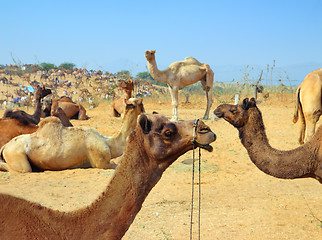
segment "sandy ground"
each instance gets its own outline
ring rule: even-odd
[[[217,141],[212,144],[215,150],[211,153],[202,150],[201,155],[202,160],[201,165],[201,239],[294,239],[303,240],[312,239],[317,240],[322,238],[322,185],[317,181],[312,179],[282,180],[267,175],[257,169],[250,160],[245,149],[240,142],[236,129],[223,120],[210,121],[205,121],[217,135]],[[191,188],[192,166],[188,164],[192,158],[192,152],[188,152],[177,160],[164,174],[159,183],[154,187],[144,203],[142,208],[123,239],[169,239],[184,240],[189,239],[190,225]],[[75,169],[62,171],[48,171],[40,173],[18,174],[0,172],[0,192],[10,194],[30,200],[51,208],[63,211],[70,211],[87,206],[97,198],[106,187],[115,170],[87,169]],[[268,137],[272,146],[279,149],[286,150],[299,146],[297,142],[299,128],[299,124],[292,124],[294,106],[291,100],[283,102],[263,103],[258,106],[262,111]],[[90,126],[102,134],[108,136],[117,132],[121,125],[121,120],[110,116],[109,106],[100,106],[87,112],[91,118],[86,121],[71,121],[76,126]],[[180,104],[179,109],[179,119],[184,120],[189,120],[201,117],[204,112],[205,102],[201,99],[193,99],[193,104]],[[149,100],[144,99],[147,114],[155,110],[170,118],[171,112],[170,101]],[[197,221],[193,225],[193,237],[197,240]],[[198,217],[197,206],[194,212],[194,220]],[[198,196],[198,185],[195,184],[195,196]],[[213,111],[218,103],[212,107]]]

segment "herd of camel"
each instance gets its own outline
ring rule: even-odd
[[[19,172],[27,172],[49,170],[60,170],[74,168],[115,168],[115,172],[107,188],[96,201],[86,208],[71,212],[56,211],[28,201],[5,194],[0,194],[0,239],[121,239],[140,210],[146,197],[162,176],[163,172],[180,156],[194,148],[199,147],[211,152],[213,148],[210,144],[216,140],[216,134],[202,121],[186,121],[178,122],[178,90],[200,80],[207,97],[207,108],[203,118],[208,120],[212,101],[213,72],[207,64],[201,63],[190,56],[183,61],[173,63],[164,71],[158,70],[155,60],[155,51],[150,50],[145,53],[151,75],[155,80],[167,82],[172,96],[173,113],[171,121],[158,113],[146,114],[142,99],[132,98],[133,83],[126,81],[120,84],[125,93],[114,100],[111,106],[113,117],[122,116],[123,124],[118,134],[112,137],[105,137],[89,127],[73,127],[69,120],[73,116],[83,120],[87,118],[85,108],[66,97],[53,100],[44,119],[40,120],[43,110],[40,100],[52,92],[48,89],[39,86],[35,95],[35,113],[30,115],[20,110],[7,110],[0,122],[0,171]],[[297,121],[299,115],[303,125],[300,138],[301,147],[287,151],[281,151],[271,147],[267,138],[261,113],[254,98],[246,98],[238,105],[221,104],[214,111],[215,116],[226,120],[238,130],[241,142],[248,152],[251,161],[262,171],[272,176],[284,179],[313,178],[322,183],[322,127],[313,136],[315,125],[319,118],[321,109],[322,68],[309,74],[297,90],[296,111],[293,122]],[[118,165],[112,164],[110,160],[122,156]]]

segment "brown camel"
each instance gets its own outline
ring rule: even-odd
[[[4,118],[0,119],[0,148],[5,144],[15,137],[24,134],[30,134],[35,132],[38,128],[38,126],[29,122],[22,116],[21,120],[18,117],[14,119],[8,118]],[[53,116],[58,117],[64,126],[67,127],[73,126],[70,122],[61,108],[57,108],[53,113]]]
[[[104,137],[96,131],[90,128],[82,127],[65,128],[57,118],[48,117],[42,120],[39,124],[39,128],[35,133],[22,135],[13,139],[2,147],[0,151],[2,162],[0,160],[0,170],[4,171],[21,172],[30,172],[33,170],[32,166],[38,170],[61,170],[75,168],[86,168],[90,167],[97,168],[116,168],[115,164],[110,163],[111,159],[121,156],[125,148],[127,138],[136,126],[138,115],[142,113],[143,106],[142,101],[135,98],[130,98],[127,103],[124,118],[124,123],[118,135],[111,137]]]
[[[316,124],[318,121],[322,112],[322,67],[308,74],[298,88],[296,94],[296,109],[294,115],[293,121],[295,124],[298,120],[298,115],[300,112],[301,125],[299,143],[302,144],[312,138],[315,131]]]
[[[257,106],[254,98],[251,99],[245,98],[242,103],[238,105],[222,104],[215,109],[214,114],[219,117],[224,119],[238,129],[240,138],[242,143],[247,150],[251,161],[262,171],[269,175],[279,178],[285,179],[308,178],[315,178],[322,184],[322,151],[321,147],[322,139],[322,128],[320,127],[312,139],[305,144],[295,149],[288,151],[283,151],[275,149],[271,147],[267,138],[261,113]]]
[[[166,70],[160,71],[157,67],[155,56],[155,50],[148,50],[144,53],[148,63],[148,67],[151,75],[155,80],[164,82],[168,84],[171,95],[173,111],[172,118],[173,121],[178,121],[178,91],[189,85],[193,84],[199,81],[201,82],[203,89],[206,93],[207,101],[207,107],[203,119],[208,119],[211,106],[213,101],[212,97],[214,74],[209,65],[204,63],[200,63],[199,61],[192,57],[187,57],[184,61],[180,61],[172,63]]]
[[[124,94],[114,99],[111,105],[112,109],[112,116],[116,117],[120,117],[123,112],[125,104],[125,101],[131,98],[132,96],[132,92],[134,88],[134,85],[132,80],[130,79],[126,81],[120,81],[120,85],[119,86],[123,89],[124,93]]]
[[[107,188],[95,202],[86,208],[70,212],[64,212],[56,211],[28,201],[5,194],[0,194],[0,220],[1,226],[0,239],[77,239],[99,239],[120,240],[124,235],[140,210],[145,199],[151,190],[161,178],[164,171],[180,156],[195,147],[200,147],[212,152],[212,148],[209,144],[215,141],[215,134],[200,120],[195,128],[192,120],[179,123],[170,122],[164,117],[158,114],[147,116],[142,114],[139,118],[137,126],[130,136],[123,156]]]
[[[22,120],[23,118],[28,122],[36,125],[39,123],[41,115],[42,107],[41,99],[50,94],[51,94],[51,90],[50,89],[46,89],[43,85],[43,87],[38,86],[35,95],[35,99],[36,103],[35,106],[35,110],[33,114],[32,115],[28,114],[22,110],[16,110],[14,111],[11,109],[6,110],[3,116],[3,118],[9,118]]]
[[[44,116],[47,117],[52,115],[52,111],[58,107],[62,108],[68,118],[71,119],[85,120],[89,118],[86,115],[86,111],[84,107],[81,104],[73,102],[69,97],[63,96],[63,97],[55,99],[51,101],[47,101],[45,104],[44,111]]]

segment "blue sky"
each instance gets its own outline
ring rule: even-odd
[[[322,66],[322,0],[292,1],[246,1],[134,1],[67,1],[44,1],[13,1],[1,2],[0,27],[0,64],[13,64],[12,56],[23,64],[49,62],[58,65],[64,62],[73,62],[79,67],[116,72],[122,70],[130,70],[134,75],[138,72],[147,71],[144,50],[156,49],[156,59],[159,69],[164,69],[173,62],[192,56],[211,65],[215,73],[215,80],[222,81],[239,80],[242,76],[242,69],[249,65],[254,68],[253,72],[254,76],[262,69],[266,70],[266,66],[276,60],[275,78],[288,76],[292,80],[302,81],[307,73]]]

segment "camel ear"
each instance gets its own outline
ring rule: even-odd
[[[251,107],[255,107],[256,106],[256,102],[255,98],[251,98],[249,102],[250,106]]]
[[[250,105],[249,102],[249,100],[250,99],[246,98],[243,100],[242,107],[244,110],[248,110]]]
[[[148,134],[150,131],[152,127],[152,122],[148,119],[146,115],[142,114],[139,117],[139,123],[144,134]]]
[[[152,50],[150,51],[154,54],[156,51],[157,50]]]

